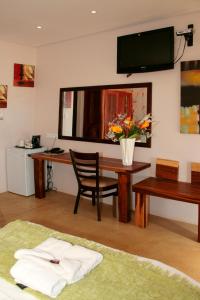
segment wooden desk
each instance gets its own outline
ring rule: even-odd
[[[119,221],[125,223],[130,221],[130,212],[131,190],[131,174],[136,173],[140,171],[150,167],[151,163],[147,163],[134,161],[132,165],[127,167],[122,165],[121,159],[117,159],[105,157],[100,157],[99,165],[100,169],[104,170],[113,171],[118,174],[119,189],[118,194],[119,217]],[[45,198],[45,189],[44,168],[44,161],[47,160],[52,161],[57,163],[72,164],[69,152],[67,153],[57,155],[41,153],[37,153],[30,155],[34,160],[34,167],[35,189],[35,198]]]

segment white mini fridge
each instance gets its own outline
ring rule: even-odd
[[[11,192],[22,195],[27,196],[33,195],[35,193],[34,180],[34,164],[33,160],[29,155],[34,153],[41,152],[45,151],[46,148],[43,147],[35,149],[27,149],[21,148],[13,147],[7,149],[7,188],[9,192]]]

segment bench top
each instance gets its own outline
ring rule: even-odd
[[[182,201],[190,203],[200,204],[200,185],[196,184],[193,184],[186,182],[175,181],[166,179],[151,177],[148,178],[131,186],[134,192],[137,192],[150,195],[155,196]]]

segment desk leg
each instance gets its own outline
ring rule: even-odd
[[[34,171],[35,189],[35,197],[38,198],[44,198],[45,196],[45,186],[44,169],[44,160],[40,160],[34,159]]]
[[[129,222],[131,217],[130,212],[130,201],[131,197],[130,182],[130,174],[126,173],[118,173],[118,198],[119,216],[119,221],[122,222],[126,223]]]
[[[135,192],[135,218],[134,216],[135,221],[135,225],[139,227],[144,228],[148,225],[149,207],[149,195],[144,194]]]

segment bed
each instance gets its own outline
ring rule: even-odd
[[[155,299],[164,300],[200,300],[200,283],[199,283],[183,273],[173,268],[159,262],[130,254],[81,238],[66,234],[47,228],[43,226],[25,221],[17,220],[8,224],[0,230],[0,300],[46,300],[51,298],[29,288],[22,290],[16,286],[14,281],[10,275],[9,271],[11,267],[15,262],[14,253],[17,249],[24,248],[33,248],[49,237],[54,237],[60,239],[92,249],[103,254],[103,261],[83,279],[76,283],[65,287],[56,299],[61,300],[151,300]]]

